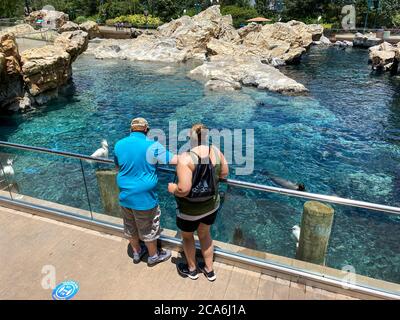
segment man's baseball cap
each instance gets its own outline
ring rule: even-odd
[[[131,121],[131,130],[134,131],[145,131],[148,129],[150,129],[149,125],[146,119],[142,118],[138,117],[140,118],[136,118]]]

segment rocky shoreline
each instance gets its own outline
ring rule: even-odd
[[[319,25],[309,25],[296,21],[266,25],[250,24],[238,30],[233,27],[232,16],[222,16],[218,5],[209,8],[193,17],[185,16],[160,26],[154,34],[143,33],[134,39],[124,40],[103,40],[90,45],[86,53],[92,54],[98,59],[125,59],[141,61],[153,61],[169,63],[178,63],[192,60],[201,61],[203,64],[189,72],[188,76],[204,82],[207,89],[215,91],[225,90],[238,90],[245,86],[253,86],[259,89],[288,94],[305,94],[309,91],[301,84],[281,73],[276,67],[281,65],[299,62],[302,56],[311,45],[320,42],[326,42],[323,36],[323,28]],[[72,62],[87,49],[89,40],[99,35],[98,25],[91,21],[80,25],[69,21],[66,14],[50,12],[52,17],[57,17],[55,24],[59,33],[56,37],[53,44],[31,49],[19,53],[14,34],[22,30],[27,33],[32,28],[28,25],[1,33],[0,44],[0,110],[18,111],[22,112],[47,102],[58,95],[58,90],[68,83],[72,75]],[[26,21],[33,24],[39,16],[46,20],[47,12],[43,10],[32,14]]]
[[[150,35],[142,34],[135,39],[123,40],[104,40],[100,44],[90,47],[86,53],[92,54],[98,59],[118,59],[138,61],[154,61],[170,63],[177,63],[195,60],[203,62],[201,66],[191,71],[188,76],[204,80],[206,88],[213,90],[237,90],[244,86],[254,86],[258,88],[288,94],[304,94],[309,91],[302,85],[284,75],[275,67],[281,65],[300,62],[301,57],[312,44],[320,40],[323,34],[323,27],[319,25],[309,25],[296,21],[266,25],[250,24],[243,28],[236,30],[233,25],[231,16],[223,16],[220,12],[220,7],[215,5],[192,17],[185,16],[160,26],[155,34]]]

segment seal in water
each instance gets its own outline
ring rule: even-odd
[[[269,177],[271,181],[278,185],[288,189],[301,191],[305,191],[305,185],[302,183],[294,183],[285,179],[279,177],[269,173],[268,171],[264,170],[263,170],[260,172],[264,175]]]

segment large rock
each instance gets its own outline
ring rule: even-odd
[[[60,30],[61,27],[68,21],[69,21],[69,16],[63,12],[52,10],[38,10],[40,11],[35,11],[31,12],[29,16],[25,18],[25,21],[30,24],[30,25],[35,26],[38,19],[42,19],[43,21],[42,26],[47,27],[54,29]]]
[[[59,87],[66,84],[70,78],[72,73],[71,62],[71,56],[62,46],[48,45],[43,47],[30,49],[23,52],[21,58],[23,64],[22,71],[24,80],[31,95],[36,96],[49,90],[57,89]]]
[[[383,39],[378,38],[373,34],[372,33],[368,34],[365,35],[360,33],[356,33],[354,38],[353,41],[353,45],[356,47],[368,48],[381,44],[383,41]]]
[[[35,97],[35,102],[40,103],[47,100],[39,95],[46,93],[52,97],[56,96],[58,88],[65,85],[71,77],[72,73],[72,69],[71,64],[77,57],[87,49],[88,43],[88,35],[85,31],[77,30],[79,31],[64,32],[56,38],[53,45],[49,45],[24,51],[21,58],[23,66],[22,68],[23,78],[31,96]]]
[[[265,53],[266,51],[272,57],[281,59],[288,63],[297,62],[305,51],[308,46],[312,43],[312,38],[311,34],[300,32],[301,24],[295,26],[294,28],[292,24],[278,22],[278,23],[263,26],[260,32],[250,32],[243,40],[243,45],[248,48],[259,50]]]
[[[0,34],[0,110],[14,109],[13,105],[18,102],[21,96],[23,96],[23,84],[21,72],[21,64],[19,52],[16,43],[15,36],[12,34],[4,34]]]
[[[214,90],[218,89],[227,90],[235,90],[240,88],[240,84],[247,86],[253,86],[262,89],[287,94],[303,94],[308,91],[303,85],[288,77],[275,68],[271,66],[262,63],[256,58],[220,57],[217,56],[212,58],[210,62],[206,62],[202,65],[190,71],[189,76],[195,79],[206,81],[207,86]]]
[[[239,29],[238,28],[238,33],[241,38],[243,38],[247,36],[250,32],[260,32],[262,28],[262,25],[257,23],[255,23],[253,22]]]
[[[68,21],[60,27],[59,31],[62,33],[62,32],[75,31],[80,29],[79,25],[71,21]]]
[[[373,70],[389,71],[393,73],[397,73],[400,59],[400,47],[391,45],[390,43],[385,42],[379,45],[374,46],[369,49],[369,61],[372,65]]]
[[[0,33],[12,33],[16,36],[33,32],[35,32],[35,30],[31,25],[27,24],[20,24],[10,27],[7,28],[1,31]]]
[[[88,21],[79,25],[79,28],[84,31],[88,33],[89,37],[89,39],[93,39],[100,36],[101,35],[99,27],[97,23],[93,21]]]
[[[88,37],[88,33],[80,30],[74,31],[64,32],[59,36],[55,40],[53,45],[61,47],[70,54],[71,58],[71,62],[75,61],[77,57],[81,54],[87,49],[89,40]]]

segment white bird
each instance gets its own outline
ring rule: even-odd
[[[12,164],[13,166],[13,161],[12,159],[8,159],[7,161],[7,165],[3,166],[3,170],[1,171],[0,172],[0,177],[6,176],[5,177],[9,183],[13,183],[15,181],[14,176],[15,178],[15,174]]]
[[[322,18],[322,16],[319,16],[317,20],[319,22]]]
[[[298,247],[300,236],[301,228],[297,225],[296,225],[292,227],[292,234],[293,236],[296,240],[296,247]]]
[[[108,158],[109,154],[109,147],[107,141],[103,139],[101,143],[101,148],[97,149],[91,156],[91,157],[100,158]]]

